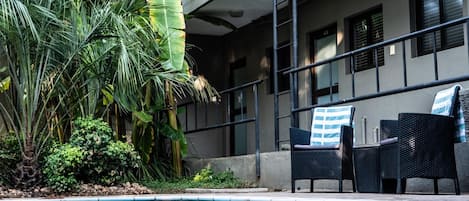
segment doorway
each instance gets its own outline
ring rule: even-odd
[[[230,131],[230,155],[232,156],[243,155],[247,154],[247,124],[239,124],[231,126]],[[235,91],[230,94],[230,111],[231,109],[230,117],[230,121],[233,122],[239,121],[247,118],[247,111],[246,94],[244,90],[238,90],[240,91]],[[249,74],[248,70],[246,66],[246,58],[241,58],[230,64],[230,88],[238,86],[245,83],[245,75]]]
[[[327,64],[321,65],[311,69],[311,73],[312,85],[311,89],[312,99],[312,104],[320,104],[337,101],[339,99],[338,92],[338,62],[333,62],[329,65]],[[337,56],[337,26],[338,25],[334,24],[315,32],[311,33],[310,42],[311,40],[310,49],[310,57],[312,62],[314,63]],[[331,83],[331,78],[332,73],[332,82]],[[332,84],[332,91],[330,86]]]

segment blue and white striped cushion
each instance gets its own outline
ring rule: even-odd
[[[450,88],[443,90],[437,93],[434,100],[431,113],[433,114],[449,116],[451,112],[452,101],[458,94],[456,89],[457,87],[461,88],[461,85],[455,85]],[[454,136],[456,142],[466,142],[465,129],[464,118],[462,109],[460,104],[456,104],[457,108],[457,111],[454,116],[456,120],[455,123],[456,130]]]
[[[314,109],[313,113],[313,117],[311,131],[310,145],[338,145],[340,142],[340,134],[342,125],[351,125],[351,120],[352,106],[339,106],[335,107],[319,107]]]

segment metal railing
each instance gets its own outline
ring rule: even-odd
[[[291,114],[296,114],[300,112],[308,111],[315,107],[336,105],[340,104],[353,102],[375,98],[406,92],[427,88],[457,82],[469,80],[469,74],[448,79],[440,80],[438,70],[438,61],[436,39],[437,35],[436,32],[446,28],[466,23],[466,24],[469,29],[469,16],[461,18],[424,29],[387,40],[354,50],[335,56],[335,57],[301,67],[289,70],[283,73],[292,75],[302,71],[309,70],[318,66],[327,65],[328,70],[332,72],[332,63],[344,59],[350,59],[349,65],[351,77],[352,97],[341,100],[320,104],[313,104],[303,107],[291,108]],[[406,41],[415,39],[429,33],[432,33],[433,54],[434,76],[434,80],[430,82],[408,86],[407,69]],[[377,62],[377,53],[379,48],[383,48],[386,46],[401,43],[402,47],[403,88],[381,91],[380,88],[380,81],[379,62]],[[376,70],[376,93],[358,96],[356,96],[355,77],[354,56],[367,51],[373,51],[375,62],[374,67]],[[334,85],[330,84],[329,88],[331,92]],[[332,73],[329,73],[329,78],[332,82]],[[333,93],[330,93],[330,100],[332,100]],[[467,28],[465,38],[467,37]]]
[[[198,125],[198,107],[200,103],[192,102],[184,103],[177,106],[180,107],[186,107],[185,114],[185,130],[184,132],[186,135],[199,133],[205,131],[228,127],[237,125],[246,124],[253,122],[255,123],[255,148],[256,170],[256,176],[260,178],[260,135],[259,131],[260,127],[259,122],[259,100],[258,87],[262,80],[259,80],[251,82],[245,84],[228,89],[219,92],[221,98],[222,97],[227,96],[227,112],[230,117],[231,109],[231,96],[233,92],[241,91],[241,94],[246,88],[252,87],[254,107],[254,117],[244,117],[239,120],[231,121],[210,125],[208,125],[208,104],[207,102],[204,108],[205,126],[200,128]],[[189,115],[187,109],[192,104],[194,108],[194,113],[193,115],[195,123],[195,128],[188,131],[188,117]],[[243,111],[243,109],[240,110]]]

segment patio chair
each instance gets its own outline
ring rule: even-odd
[[[306,179],[311,180],[310,192],[313,192],[314,186],[314,180],[319,179],[335,179],[339,181],[339,192],[342,192],[343,184],[343,179],[347,179],[352,180],[353,186],[353,190],[355,193],[355,185],[352,158],[353,135],[352,122],[355,108],[351,106],[338,106],[336,107],[319,107],[312,110],[313,114],[311,131],[307,131],[296,128],[290,128],[291,158],[291,177],[292,193],[295,192],[295,180]]]
[[[455,194],[460,195],[459,184],[456,167],[454,151],[455,132],[457,137],[460,130],[464,125],[459,124],[457,120],[460,114],[458,96],[459,86],[454,86],[436,94],[432,108],[432,114],[406,113],[399,113],[397,121],[389,120],[383,120],[380,122],[382,139],[380,147],[380,164],[381,168],[380,175],[381,179],[380,186],[381,192],[383,192],[383,179],[396,179],[397,184],[396,189],[396,193],[404,193],[406,186],[406,179],[411,178],[422,178],[433,179],[434,183],[434,193],[438,195],[438,179],[443,178],[453,179],[455,188]],[[456,125],[459,128],[455,131]]]

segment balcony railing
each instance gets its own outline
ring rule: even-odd
[[[332,63],[341,60],[348,59],[350,60],[349,64],[351,76],[352,96],[341,100],[320,104],[313,104],[302,107],[294,108],[291,109],[291,114],[308,111],[315,107],[336,105],[370,99],[396,94],[422,89],[457,82],[469,80],[469,74],[463,75],[448,79],[439,80],[437,47],[436,43],[437,31],[450,27],[458,25],[465,24],[469,27],[469,15],[455,20],[414,32],[358,49],[350,51],[322,61],[289,70],[282,74],[290,74],[290,77],[302,71],[309,70],[318,66],[327,65],[330,72],[331,70]],[[378,62],[375,62],[375,79],[376,93],[356,96],[355,76],[354,65],[354,56],[367,51],[372,51],[376,60],[378,49],[390,45],[397,44],[401,43],[403,82],[401,88],[383,91],[380,88],[380,75]],[[429,33],[432,34],[433,49],[432,53],[433,57],[433,65],[434,79],[429,82],[409,86],[408,83],[407,62],[406,41],[415,39]],[[333,83],[330,83],[329,89],[332,92]],[[332,80],[332,73],[329,73],[329,80]],[[466,30],[465,38],[467,39],[468,28]],[[331,100],[333,94],[330,92]],[[294,90],[299,90],[297,89],[291,88]]]
[[[243,115],[241,115],[243,118],[239,120],[223,122],[224,123],[208,124],[208,106],[214,103],[202,103],[205,105],[203,114],[205,121],[205,126],[198,126],[198,109],[201,103],[191,102],[181,104],[177,107],[184,107],[186,108],[184,116],[185,116],[185,129],[184,133],[187,135],[191,134],[195,134],[216,129],[224,128],[232,126],[246,124],[254,122],[255,144],[256,173],[256,177],[260,177],[260,152],[259,109],[259,102],[258,87],[262,80],[259,80],[251,82],[245,84],[221,91],[219,93],[222,100],[217,100],[215,104],[226,101],[227,110],[228,116],[231,116],[231,108],[232,104],[231,101],[231,97],[234,92],[239,92],[244,94],[244,90],[251,88],[253,96],[253,103],[254,115],[250,117]],[[189,115],[193,117],[192,121],[196,124],[193,129],[189,129],[188,124],[189,119],[188,108],[192,106],[194,110],[194,114]],[[241,111],[245,111],[242,108]]]

